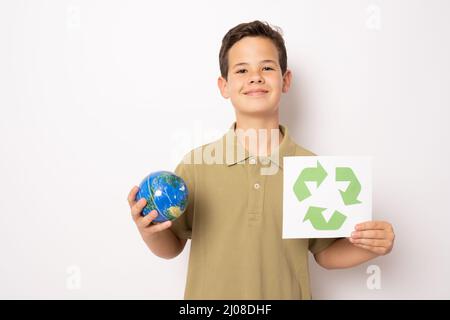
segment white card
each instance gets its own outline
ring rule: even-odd
[[[350,237],[355,225],[359,223],[372,220],[372,191],[371,158],[367,157],[306,156],[283,157],[283,239],[294,238],[317,238]]]

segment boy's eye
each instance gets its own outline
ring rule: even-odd
[[[246,69],[240,69],[235,73],[244,73],[241,71],[246,71]],[[262,69],[268,69],[273,70],[273,68],[269,67],[265,67]]]

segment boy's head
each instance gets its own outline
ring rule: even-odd
[[[289,88],[291,79],[291,72],[287,68],[287,55],[284,41],[280,32],[272,28],[269,24],[258,21],[240,24],[228,31],[222,41],[219,57],[221,75],[218,80],[219,87],[224,98],[230,99],[237,112],[242,114],[267,115],[277,112],[282,92],[287,92]],[[263,90],[263,93],[252,93],[253,90]]]

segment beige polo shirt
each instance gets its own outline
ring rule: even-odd
[[[183,178],[188,185],[189,199],[186,212],[174,222],[171,228],[178,237],[191,240],[190,255],[184,299],[311,299],[308,264],[308,250],[315,254],[328,247],[335,239],[282,239],[282,211],[283,169],[282,156],[313,156],[313,153],[297,145],[290,137],[287,128],[280,125],[283,138],[278,148],[279,157],[261,159],[250,155],[237,139],[234,122],[229,131],[221,139],[192,150],[175,169],[175,173]],[[278,165],[276,174],[261,174],[261,168]]]

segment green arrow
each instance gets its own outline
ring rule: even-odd
[[[322,182],[323,182],[327,175],[327,173],[317,160],[317,167],[306,168],[302,170],[302,171],[294,184],[293,189],[294,193],[298,199],[300,201],[304,200],[310,196],[311,194],[304,181],[315,181],[318,188]]]
[[[345,191],[339,190],[344,203],[347,205],[357,204],[362,203],[357,198],[361,190],[361,185],[354,173],[352,169],[347,167],[336,167],[336,181],[349,181],[350,183],[348,187]]]
[[[322,213],[327,208],[313,207],[309,207],[307,212],[304,218],[303,222],[310,220],[313,227],[317,230],[337,230],[342,226],[346,219],[345,215],[335,210],[328,222],[325,219]]]

